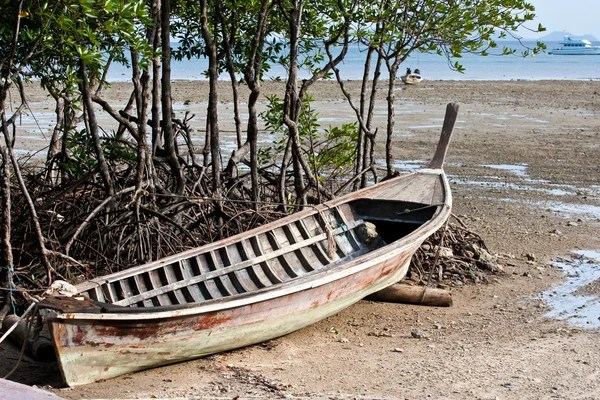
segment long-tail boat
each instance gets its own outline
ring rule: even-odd
[[[450,215],[452,200],[448,181],[442,167],[457,112],[458,105],[449,104],[437,150],[428,167],[406,175],[394,178],[307,209],[247,232],[150,263],[87,281],[76,286],[77,294],[72,297],[48,297],[38,304],[46,316],[64,380],[71,387],[158,366],[179,362],[254,344],[290,333],[336,313],[369,295],[401,280],[407,272],[412,256],[425,239],[441,227]]]

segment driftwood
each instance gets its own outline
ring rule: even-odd
[[[24,341],[28,341],[24,350],[35,359],[41,361],[51,361],[56,359],[56,357],[53,345],[49,338],[40,336],[35,340],[29,340],[30,332],[31,330],[28,328],[26,320],[21,319],[15,315],[10,315],[5,317],[1,327],[5,332],[12,327],[16,322],[17,325],[8,337],[11,341],[20,347],[22,346]]]
[[[430,288],[422,286],[414,286],[395,284],[372,294],[366,297],[366,299],[375,301],[397,303],[444,307],[448,307],[452,305],[452,299],[449,292],[445,290]]]

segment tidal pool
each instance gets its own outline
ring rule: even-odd
[[[600,251],[575,251],[573,256],[556,260],[552,263],[564,272],[566,281],[542,293],[541,298],[551,309],[545,316],[552,318],[564,319],[573,325],[590,328],[600,328],[600,298],[596,295],[580,294],[576,291],[600,280]]]

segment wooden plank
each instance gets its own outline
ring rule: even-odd
[[[205,298],[210,299],[220,298],[224,296],[222,294],[217,286],[215,280],[210,279],[203,281],[199,282],[198,285],[201,291],[205,294]],[[210,268],[205,254],[201,254],[194,257],[201,272],[204,275],[213,271]],[[209,297],[206,296],[208,293]],[[205,289],[207,293],[204,292]]]
[[[258,265],[253,264],[246,268],[247,272],[249,276],[257,287],[257,288],[261,288],[273,285],[272,284],[271,280],[266,276],[262,268]],[[249,260],[255,258],[257,254],[253,250],[252,245],[247,244],[246,239],[239,242],[241,246],[245,255],[245,260]]]
[[[349,220],[355,220],[356,218],[352,209],[348,204],[343,204],[335,208],[340,221],[346,226],[349,226]],[[345,231],[343,236],[345,237],[352,250],[348,249],[350,253],[356,251],[360,250],[362,248],[362,244],[356,235],[355,231],[353,229],[349,229]],[[347,217],[349,216],[353,217],[350,219]]]
[[[222,297],[226,297],[236,293],[236,289],[230,282],[229,278],[222,276],[228,271],[224,271],[223,263],[221,259],[218,254],[214,251],[208,251],[205,255],[207,261],[211,272],[204,276],[210,275],[220,292]]]
[[[94,300],[101,302],[106,302],[102,291],[100,287],[96,286],[90,290],[88,296]]]
[[[149,290],[143,278],[139,275],[136,275],[132,277],[135,280],[139,293],[137,294],[141,294]],[[142,301],[142,302],[138,304],[139,306],[148,307],[153,307],[153,304],[154,305],[152,301],[148,299]]]
[[[440,180],[440,175],[424,174],[414,174],[396,185],[387,186],[383,186],[373,193],[372,197],[378,199],[383,199],[399,201],[407,201],[425,204],[431,204],[431,195],[435,188],[436,182]]]
[[[116,293],[112,284],[107,282],[101,286],[102,291],[105,298],[106,299],[107,299],[109,303],[113,303],[113,304],[117,301],[118,297],[117,298]]]
[[[298,221],[296,221],[283,227],[285,233],[290,244],[294,244],[302,241],[309,238],[308,234],[307,236],[303,235],[300,228],[298,226]],[[300,276],[304,275],[309,272],[314,270],[312,266],[306,258],[303,253],[303,249],[299,249],[294,252],[299,265],[299,266],[303,268],[295,268],[296,273]]]
[[[273,230],[266,233],[266,237],[267,237],[270,243],[272,248],[276,251],[278,251],[289,246],[291,244],[286,237],[283,229],[277,228]],[[292,264],[296,264],[292,258],[291,263],[287,256],[295,253],[290,253],[286,254],[281,254],[277,259],[283,268],[287,276],[291,279],[295,278],[299,275],[292,266]],[[284,239],[282,242],[279,238],[283,235]]]
[[[276,254],[275,258],[271,256],[268,262],[270,272],[271,271],[282,281],[286,281],[290,279],[290,278],[284,267],[278,257],[280,254],[277,248],[274,248],[269,237],[272,234],[268,231],[264,233],[257,236],[258,242],[264,255],[272,255]]]
[[[305,248],[300,250],[299,252],[304,260],[303,265],[307,271],[311,271],[315,269],[314,262],[315,259],[321,260],[321,264],[328,264],[332,262],[326,254],[324,249],[317,245],[311,246],[312,253],[312,257],[307,257],[304,253],[308,250]],[[309,228],[305,224],[304,220],[296,220],[296,225],[302,237],[307,238],[311,237]],[[315,253],[319,254],[318,259]],[[327,239],[325,242],[327,243]]]
[[[261,264],[273,259],[282,254],[289,253],[301,248],[318,242],[325,239],[326,235],[322,234],[292,245],[287,248],[277,250],[237,264],[225,267],[219,264],[221,268],[216,268],[210,272],[194,277],[187,281],[181,281],[175,282],[163,287],[157,288],[137,296],[133,296],[126,301],[120,302],[114,304],[123,305],[130,304],[151,297],[184,287],[191,284],[195,284],[220,277],[226,274],[249,266],[253,264]],[[363,223],[363,221],[356,221],[352,224],[352,228]],[[333,231],[334,234],[343,232],[342,227]],[[206,256],[214,257],[214,252],[206,252]]]
[[[271,267],[270,263],[267,261],[263,261],[265,262],[259,263],[259,265],[262,271],[266,276],[270,280],[271,284],[277,284],[283,282],[283,279],[277,275]],[[259,258],[265,256],[264,248],[263,249],[257,236],[249,238],[251,244],[254,251],[257,256],[254,261]]]
[[[160,269],[159,275],[164,283],[167,288],[178,281],[174,270],[174,264],[164,265],[164,268]],[[179,287],[165,292],[170,298],[173,304],[187,304],[185,297],[181,291]]]
[[[152,303],[157,303],[161,306],[168,305],[172,304],[171,300],[168,296],[164,294],[164,290],[161,290],[163,284],[160,280],[158,270],[152,270],[147,272],[147,278],[146,283],[154,289],[149,291],[145,293],[151,293],[155,291],[156,295],[147,296],[143,295],[137,296],[135,297],[141,297],[140,300],[151,299],[155,298]],[[130,303],[123,303],[126,304],[132,304]]]
[[[188,302],[198,302],[204,300],[204,297],[201,292],[200,288],[196,285],[190,285],[182,289],[182,291]],[[182,276],[178,276],[178,280],[182,280],[185,281],[196,276],[194,272],[191,264],[190,259],[180,260],[179,272]]]
[[[431,204],[439,204],[443,203],[446,196],[444,190],[444,185],[441,179],[438,179],[436,182],[435,188],[433,191],[431,200]]]
[[[125,299],[132,296],[133,292],[126,278],[123,280],[115,281],[113,284],[117,293],[119,299]]]
[[[310,265],[314,269],[319,269],[333,261],[328,256],[328,246],[327,233],[322,225],[317,220],[316,214],[298,221],[297,226],[302,227],[304,231],[302,232],[303,236],[308,235],[313,236],[318,233],[322,235],[323,239],[315,243],[314,246],[309,249],[303,249],[304,253]],[[330,234],[335,236],[333,230]],[[317,247],[321,245],[321,249]]]
[[[235,244],[228,246],[232,265],[238,264],[243,261],[250,259],[243,246],[242,242],[236,242]],[[250,268],[246,268],[235,271],[235,273],[240,283],[244,288],[248,292],[256,290],[258,287],[252,278],[249,273]]]
[[[223,261],[225,267],[230,266],[235,263],[232,259],[232,254],[236,254],[235,259],[239,261],[237,263],[241,262],[239,255],[235,246],[231,252],[227,245],[223,247],[224,248],[219,249],[221,257]],[[238,278],[237,273],[242,271],[233,271],[226,275],[230,280],[234,287],[237,293],[242,293],[247,292],[251,290],[243,285],[240,279]]]

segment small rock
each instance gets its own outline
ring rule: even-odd
[[[437,329],[442,329],[442,325],[438,323],[437,323],[433,325],[435,326],[434,327]]]
[[[350,342],[349,339],[345,338],[341,338],[339,341],[339,342],[344,343],[348,343]]]
[[[376,242],[379,237],[376,227],[373,223],[367,222],[363,224],[358,226],[356,230],[357,235],[363,243],[368,244]]]
[[[567,224],[567,226],[571,227],[575,227],[579,225],[576,222],[570,221]]]
[[[496,258],[489,253],[488,251],[483,248],[473,244],[469,246],[468,250],[472,251],[474,255],[474,258],[485,263],[492,264],[496,263]]]
[[[442,247],[440,248],[439,249],[439,256],[448,258],[449,257],[453,257],[453,250],[447,247]],[[436,253],[438,251],[438,247],[437,245],[434,249],[434,253]]]
[[[395,348],[391,351],[393,352],[397,352],[402,353],[404,350],[402,348],[396,347],[398,348]]]
[[[531,274],[530,273],[526,271],[526,272],[523,273],[522,276],[527,277],[531,277]]]
[[[529,261],[536,261],[536,256],[534,254],[530,253],[526,253],[525,255],[524,253],[524,257]]]
[[[562,232],[556,229],[555,229],[551,231],[550,230],[550,234],[560,236],[562,235]]]
[[[413,328],[411,331],[411,336],[418,339],[425,339],[429,337],[429,333],[428,335],[426,332]]]

